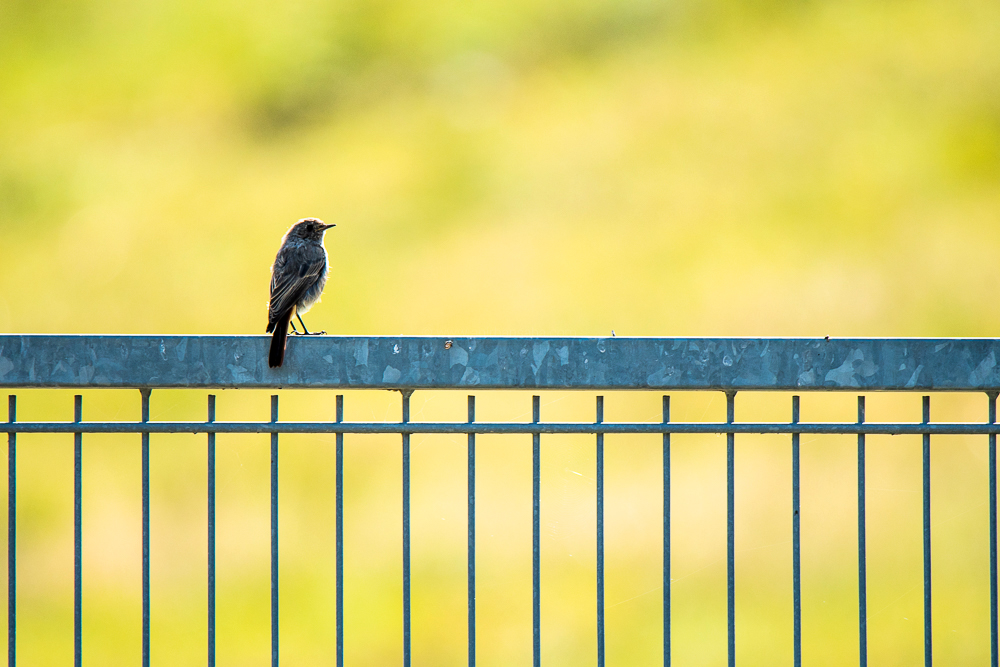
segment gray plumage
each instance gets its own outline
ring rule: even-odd
[[[273,333],[268,359],[270,368],[282,365],[289,324],[295,329],[291,319],[294,315],[298,318],[306,335],[310,334],[301,318],[320,298],[327,279],[328,259],[323,243],[324,232],[335,225],[327,225],[317,218],[304,218],[291,227],[285,235],[272,267],[267,333]]]

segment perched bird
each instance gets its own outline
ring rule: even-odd
[[[301,316],[319,301],[326,282],[328,270],[328,258],[323,243],[325,231],[335,226],[314,218],[304,218],[295,223],[284,236],[271,270],[271,275],[267,333],[273,333],[267,362],[271,368],[280,367],[283,361],[289,323],[295,333],[299,334],[292,320],[293,315],[297,317],[305,335],[320,335],[326,331],[312,333],[307,330]]]

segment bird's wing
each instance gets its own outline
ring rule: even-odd
[[[327,260],[325,253],[321,247],[313,245],[283,247],[276,257],[272,270],[269,306],[269,320],[273,322],[280,318],[283,313],[291,309],[316,282],[326,268]]]

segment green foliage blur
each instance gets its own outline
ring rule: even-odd
[[[332,273],[324,300],[307,315],[308,326],[335,334],[996,336],[1000,305],[1000,5],[991,0],[576,0],[482,2],[191,0],[0,0],[0,331],[16,333],[264,333],[269,266],[282,234],[299,217],[316,216],[339,225],[326,236]],[[72,651],[72,461],[65,437],[20,438],[20,652],[24,665],[64,665]],[[85,473],[85,648],[98,665],[134,661],[138,644],[137,445],[132,439],[87,437]],[[204,442],[192,436],[153,437],[154,664],[204,663]],[[347,439],[348,663],[398,665],[398,444],[395,439]],[[414,645],[416,665],[464,665],[464,439],[414,438]],[[608,438],[609,664],[657,664],[659,645],[659,442]],[[856,658],[853,442],[830,437],[803,447],[803,523],[805,643],[809,664],[843,665]],[[332,665],[332,455],[329,438],[287,438],[282,446],[282,653],[288,664]],[[741,438],[738,547],[740,663],[767,665],[789,660],[791,648],[787,444],[783,439]],[[946,664],[982,662],[988,654],[984,442],[945,438],[935,451],[936,649]],[[675,665],[718,665],[725,654],[725,563],[724,452],[712,437],[678,439],[675,488]],[[482,439],[480,665],[526,664],[530,645],[530,443]],[[550,439],[544,474],[545,664],[590,665],[593,659],[593,444],[589,438]],[[913,664],[921,656],[918,441],[875,438],[871,458],[871,651],[880,664]],[[220,437],[220,664],[262,665],[268,662],[266,439]],[[138,398],[126,392],[86,392],[85,418],[135,419]],[[204,395],[154,391],[153,418],[203,419]],[[71,393],[23,392],[20,418],[67,419]],[[399,396],[348,394],[348,419],[396,419]],[[229,391],[220,397],[220,419],[264,419],[267,395]],[[608,419],[658,419],[658,395],[609,396]],[[464,395],[421,396],[413,398],[415,416],[464,420]],[[592,396],[544,395],[543,418],[591,419]],[[725,408],[718,396],[678,396],[676,419],[721,419]],[[303,419],[330,418],[332,396],[290,393],[283,405]],[[850,399],[805,398],[803,419],[854,419]],[[524,420],[529,397],[482,397],[482,415]],[[981,421],[984,400],[941,398],[950,417]],[[915,419],[920,397],[887,397],[883,418]],[[746,398],[748,409],[786,420],[788,397]]]

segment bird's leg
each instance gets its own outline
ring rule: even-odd
[[[302,326],[304,331],[304,335],[323,335],[327,333],[325,331],[313,332],[309,332],[304,323],[300,315],[296,312],[296,317],[299,321]]]
[[[296,335],[300,335],[300,334],[296,328],[293,321],[289,319],[289,324],[291,325],[293,332]]]

